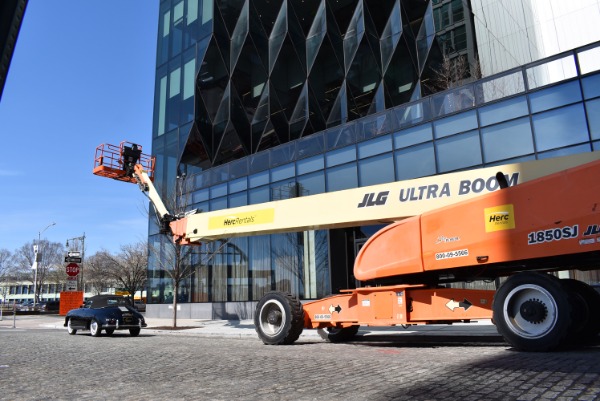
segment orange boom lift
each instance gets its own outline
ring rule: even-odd
[[[290,294],[270,291],[257,304],[254,319],[258,335],[265,344],[292,344],[304,329],[320,329],[324,337],[333,342],[349,341],[361,326],[385,326],[466,322],[478,319],[492,319],[501,335],[515,348],[527,351],[544,351],[593,340],[600,332],[600,294],[583,282],[571,279],[559,279],[548,272],[573,269],[586,270],[597,269],[600,265],[600,156],[597,152],[560,158],[515,164],[277,201],[206,213],[169,214],[152,183],[154,159],[141,153],[141,146],[123,142],[120,146],[100,145],[96,151],[94,174],[128,182],[136,182],[149,197],[157,212],[164,232],[170,233],[178,244],[192,244],[237,236],[340,227],[379,222],[391,223],[369,238],[357,256],[353,273],[365,286],[304,304]],[[448,283],[477,279],[495,279],[509,276],[497,291],[448,288]]]

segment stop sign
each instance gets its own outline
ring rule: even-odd
[[[76,263],[69,263],[66,267],[66,271],[67,275],[73,277],[78,275],[79,273],[79,265]]]

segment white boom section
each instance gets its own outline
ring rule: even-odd
[[[307,196],[191,215],[171,224],[175,236],[182,238],[187,242],[199,242],[239,236],[347,227],[370,224],[389,223],[432,210],[499,189],[499,185],[495,177],[497,172],[502,171],[511,186],[592,161],[600,159],[600,151],[556,158],[526,162],[472,170],[340,191]]]
[[[160,218],[163,218],[169,215],[169,213],[161,198],[149,177],[146,171],[143,170],[142,166],[138,164],[134,169],[134,174],[138,184],[143,191],[147,193],[149,199],[152,203],[156,211]]]

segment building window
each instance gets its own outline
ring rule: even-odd
[[[249,204],[257,204],[271,201],[270,200],[270,190],[269,186],[265,186],[253,189],[248,192],[248,196]]]
[[[240,192],[230,195],[229,196],[229,206],[230,208],[234,207],[238,207],[247,205],[247,193],[245,192]]]
[[[392,149],[392,139],[391,135],[386,135],[366,141],[357,144],[358,157],[361,159],[388,152]]]
[[[436,151],[440,172],[446,172],[482,164],[481,149],[478,130],[442,139],[436,142]]]
[[[248,237],[249,245],[248,252],[250,271],[250,285],[252,292],[251,300],[259,300],[267,292],[272,290],[272,277],[271,254],[271,249],[270,236],[268,235]]]
[[[304,196],[313,195],[325,192],[325,177],[323,171],[318,171],[313,173],[304,175],[297,178],[298,187],[299,187],[300,196]]]
[[[534,148],[529,117],[519,119],[507,122],[497,125],[482,129],[483,152],[486,163],[507,159],[534,152]]]
[[[329,192],[358,187],[357,172],[357,167],[355,162],[327,169],[326,173],[327,179],[327,191]]]
[[[557,148],[588,141],[589,139],[585,115],[582,104],[575,104],[575,105],[553,110],[532,116],[537,150],[542,151]]]
[[[393,139],[395,149],[406,147],[425,142],[433,140],[432,133],[432,129],[431,124],[426,124],[415,127],[406,129],[402,131],[395,133]]]
[[[393,157],[391,153],[387,153],[385,154],[358,161],[359,185],[364,186],[374,185],[389,182],[393,182],[395,174]]]
[[[592,139],[596,140],[600,138],[600,98],[595,100],[586,102],[587,116],[591,134]]]
[[[167,62],[169,57],[170,23],[170,19],[171,13],[170,9],[163,10],[161,5],[161,15],[159,29],[158,52],[158,59],[157,64],[159,65],[163,64]]]
[[[297,174],[300,175],[319,170],[322,170],[324,167],[324,159],[323,155],[318,155],[313,157],[301,160],[296,163]]]
[[[247,177],[243,177],[238,179],[231,181],[228,183],[229,187],[229,193],[233,193],[245,190],[247,189]]]
[[[499,102],[483,107],[478,110],[480,122],[481,126],[486,126],[511,119],[527,115],[528,113],[527,99],[523,96],[518,97]]]
[[[535,113],[546,110],[581,101],[581,92],[578,80],[569,83],[552,87],[533,93],[529,95],[531,106],[531,112]]]
[[[476,113],[474,110],[462,113],[449,117],[444,118],[437,121],[434,124],[435,137],[440,138],[462,132],[474,129],[478,127]]]
[[[157,133],[159,136],[165,134],[166,106],[167,82],[167,75],[160,78],[158,98],[158,131]]]
[[[395,159],[396,173],[396,180],[404,180],[436,174],[436,168],[435,153],[433,143],[429,142],[417,146],[411,147],[396,151],[394,155]]]
[[[330,167],[356,160],[356,147],[353,145],[347,147],[328,152],[326,155],[326,166]]]

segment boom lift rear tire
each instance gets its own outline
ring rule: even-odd
[[[258,335],[265,345],[287,345],[291,344],[297,340],[302,332],[304,327],[304,311],[301,304],[297,298],[288,293],[272,291],[265,294],[261,299],[257,305],[254,316],[255,329]]]
[[[568,340],[575,345],[586,344],[595,339],[600,332],[600,294],[587,284],[583,282],[573,279],[560,279],[561,284],[567,293],[573,309],[573,326]]]
[[[571,305],[567,295],[558,279],[550,275],[530,272],[525,272],[509,277],[497,291],[494,297],[493,306],[493,319],[498,331],[510,345],[519,350],[526,351],[547,351],[563,346],[571,330]]]

